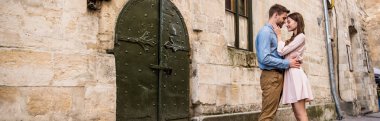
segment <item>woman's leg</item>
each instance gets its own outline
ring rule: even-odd
[[[305,104],[305,100],[299,100],[298,102],[294,103],[292,103],[292,108],[294,113],[297,120],[298,121],[308,121],[307,113],[306,111]]]

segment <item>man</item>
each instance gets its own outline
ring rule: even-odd
[[[261,28],[256,38],[256,49],[259,65],[259,67],[262,71],[260,78],[260,83],[262,91],[262,111],[259,117],[259,121],[269,121],[273,120],[280,102],[281,94],[283,87],[283,79],[284,81],[283,75],[284,69],[293,68],[299,68],[300,64],[296,58],[289,60],[283,59],[277,52],[277,37],[275,33],[279,28],[283,26],[287,17],[287,15],[290,11],[285,7],[279,4],[275,4],[270,8],[269,13],[269,19],[265,26]]]

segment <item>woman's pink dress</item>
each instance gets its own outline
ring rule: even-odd
[[[313,95],[311,89],[311,87],[306,75],[302,69],[302,68],[290,68],[286,70],[285,71],[284,80],[284,84],[282,96],[282,104],[286,104],[298,102],[299,100],[306,99],[307,102],[313,100]],[[301,34],[297,35],[292,42],[285,46],[285,42],[282,41],[278,42],[278,46],[277,50],[279,55],[284,56],[285,54],[285,59],[290,59],[294,57],[295,57],[299,60],[302,61],[303,54],[305,49],[305,35],[301,33]]]

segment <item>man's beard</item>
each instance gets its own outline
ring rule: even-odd
[[[282,23],[277,23],[277,26],[279,26],[279,28],[282,28],[284,24],[284,22],[280,22]]]

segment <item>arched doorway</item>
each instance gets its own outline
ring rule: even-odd
[[[189,43],[187,29],[180,13],[173,3],[168,0],[130,0],[125,6],[121,12],[117,21],[114,52],[116,61],[117,87],[117,120],[149,121],[174,121],[189,120],[189,48]]]

